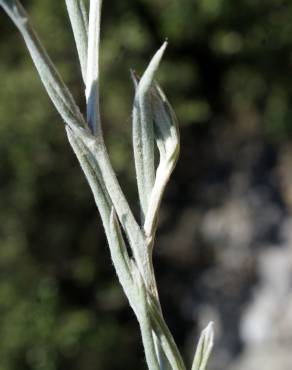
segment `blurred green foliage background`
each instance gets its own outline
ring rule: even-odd
[[[102,25],[101,64],[101,106],[104,131],[113,163],[133,208],[137,213],[137,195],[131,149],[131,109],[133,90],[129,74],[130,67],[141,74],[153,53],[167,36],[169,44],[158,78],[178,115],[181,129],[182,149],[181,159],[168,188],[163,205],[155,259],[163,306],[167,319],[182,351],[189,360],[197,332],[197,314],[185,314],[181,305],[196,292],[197,277],[215,263],[213,244],[205,245],[197,235],[188,239],[183,230],[176,235],[176,248],[160,247],[159,237],[172,239],[172,231],[184,217],[188,220],[188,210],[198,209],[193,224],[194,228],[203,209],[219,202],[230,189],[212,188],[208,194],[205,186],[225,177],[224,173],[240,163],[238,146],[246,142],[264,143],[273,155],[290,142],[292,132],[291,109],[292,85],[291,81],[292,47],[292,2],[276,0],[122,0],[104,1]],[[62,123],[46,95],[19,34],[2,10],[0,16],[0,293],[0,370],[40,370],[145,369],[138,327],[117,282],[110,259],[101,223],[88,187],[66,139]],[[84,91],[64,1],[23,1],[46,48],[83,110],[85,106]],[[183,306],[196,313],[196,305]],[[195,299],[199,302],[203,295],[198,294]],[[190,333],[193,342],[188,346]]]

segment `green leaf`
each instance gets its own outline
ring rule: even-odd
[[[205,370],[207,365],[208,360],[210,356],[212,348],[213,348],[214,336],[213,324],[211,321],[206,328],[202,331],[198,344],[195,355],[192,367],[192,370]]]
[[[144,227],[145,234],[149,238],[149,242],[152,243],[155,235],[156,222],[160,205],[165,188],[178,159],[180,146],[178,124],[176,116],[171,106],[162,90],[156,82],[151,90],[151,99],[154,123],[154,127],[155,137],[160,157],[159,164],[156,173],[155,182],[151,194],[149,202],[149,207],[146,216]]]
[[[133,110],[133,123],[132,128],[134,156],[137,181],[141,210],[141,218],[143,224],[149,204],[149,201],[154,184],[155,178],[154,155],[154,139],[153,116],[149,91],[153,82],[155,72],[158,68],[160,62],[166,47],[167,43],[165,42],[153,57],[139,82],[138,82],[133,75],[136,88]]]

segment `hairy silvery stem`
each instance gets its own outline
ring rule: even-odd
[[[79,162],[91,189],[100,214],[108,242],[112,260],[120,283],[139,322],[146,360],[149,370],[185,370],[186,368],[175,342],[163,318],[152,261],[152,254],[159,208],[166,185],[177,161],[179,150],[179,135],[176,117],[164,93],[155,80],[155,75],[167,45],[166,41],[153,57],[140,80],[134,72],[132,76],[135,86],[135,95],[133,109],[133,149],[140,205],[141,223],[137,222],[124,195],[110,161],[103,137],[99,106],[99,59],[101,0],[90,0],[89,15],[82,0],[65,0],[75,40],[85,91],[87,107],[86,119],[80,110],[41,43],[33,27],[25,10],[18,0],[0,0],[0,4],[18,28],[24,40],[44,86],[53,103],[65,123],[65,127],[69,142]],[[213,327],[211,323],[202,333],[191,370],[205,370],[213,344]],[[155,144],[159,153],[159,164],[155,169]]]

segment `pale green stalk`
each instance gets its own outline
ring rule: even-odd
[[[112,167],[104,141],[101,124],[99,101],[99,57],[101,0],[90,0],[89,20],[82,0],[65,0],[78,54],[83,80],[86,86],[87,118],[85,120],[68,89],[59,75],[36,34],[23,7],[18,0],[0,0],[0,4],[18,28],[25,42],[45,88],[53,103],[63,119],[69,142],[78,160],[90,186],[103,223],[108,242],[112,260],[120,283],[139,322],[146,360],[149,370],[186,370],[185,366],[174,340],[164,320],[159,300],[152,260],[152,250],[156,229],[156,222],[161,201],[165,188],[177,160],[179,149],[179,136],[176,117],[162,90],[153,79],[166,47],[165,42],[153,57],[140,81],[133,75],[136,89],[133,112],[133,147],[142,222],[138,224],[134,217]],[[211,324],[203,332],[195,355],[192,370],[204,370],[213,345],[213,330]],[[159,152],[159,165],[155,169],[155,142]],[[132,252],[132,257],[128,254],[127,244]],[[125,230],[126,240],[124,238],[121,227]]]

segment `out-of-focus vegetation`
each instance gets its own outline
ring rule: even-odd
[[[176,111],[181,125],[182,155],[165,199],[161,220],[161,248],[158,240],[156,261],[162,295],[162,303],[169,323],[182,349],[188,354],[188,335],[197,328],[197,312],[192,299],[199,303],[202,298],[196,278],[216,263],[214,259],[216,241],[202,242],[203,235],[188,236],[204,209],[220,203],[230,188],[215,185],[233,169],[242,173],[246,170],[238,149],[248,141],[256,144],[248,151],[251,164],[258,145],[268,147],[268,158],[275,156],[290,140],[292,132],[292,113],[291,109],[292,87],[290,74],[292,59],[292,2],[276,0],[242,0],[238,1],[216,0],[114,0],[105,2],[102,23],[101,80],[101,106],[105,133],[112,160],[134,209],[137,203],[130,138],[133,91],[128,70],[133,67],[138,73],[143,71],[150,57],[166,36],[169,40],[169,47],[160,70],[159,80]],[[114,275],[101,224],[87,185],[66,140],[62,125],[41,84],[19,34],[2,11],[0,17],[0,240],[0,370],[51,370],[67,368],[73,370],[145,368],[138,328]],[[83,109],[84,95],[73,39],[64,3],[60,1],[24,1],[44,44]],[[166,248],[176,226],[175,248]],[[197,212],[191,222],[188,211],[196,207]],[[240,340],[230,351],[236,354],[240,349]],[[207,183],[212,185],[205,191]]]

